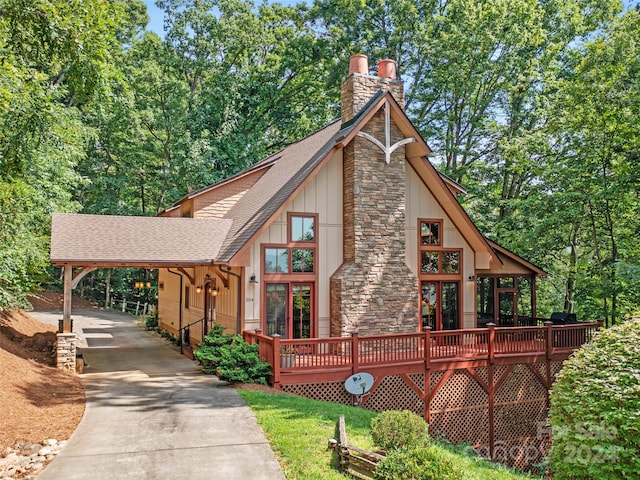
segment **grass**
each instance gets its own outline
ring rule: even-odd
[[[251,407],[266,435],[279,461],[288,480],[344,480],[350,477],[341,473],[338,469],[338,455],[327,447],[329,438],[337,438],[336,426],[339,415],[344,414],[346,423],[348,439],[351,444],[367,449],[373,449],[373,442],[370,433],[371,420],[377,414],[364,409],[283,394],[252,390],[238,390],[240,394]],[[468,480],[519,480],[537,478],[462,453],[459,448],[443,445],[439,445],[454,462],[462,467]]]

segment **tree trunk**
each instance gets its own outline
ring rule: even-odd
[[[566,285],[564,308],[563,311],[566,313],[572,313],[573,311],[575,291],[576,281],[576,268],[577,262],[576,245],[576,241],[579,228],[577,225],[574,225],[571,232],[570,239],[569,269]]]

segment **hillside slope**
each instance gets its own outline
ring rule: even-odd
[[[60,440],[67,439],[75,429],[82,417],[85,405],[85,392],[79,376],[56,370],[54,363],[53,349],[56,327],[39,322],[23,311],[18,310],[10,312],[0,312],[0,458],[5,455],[6,448],[14,445],[16,441],[41,442],[46,439],[53,438]]]

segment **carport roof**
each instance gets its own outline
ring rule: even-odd
[[[54,213],[52,217],[51,248],[50,252],[51,262],[56,265],[116,267],[155,267],[207,265],[215,264],[222,244],[232,224],[232,220],[221,219],[121,216]]]

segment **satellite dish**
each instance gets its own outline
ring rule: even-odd
[[[366,394],[373,386],[374,380],[373,376],[368,373],[363,372],[354,374],[347,378],[345,382],[345,388],[350,394],[355,395],[361,396]]]

